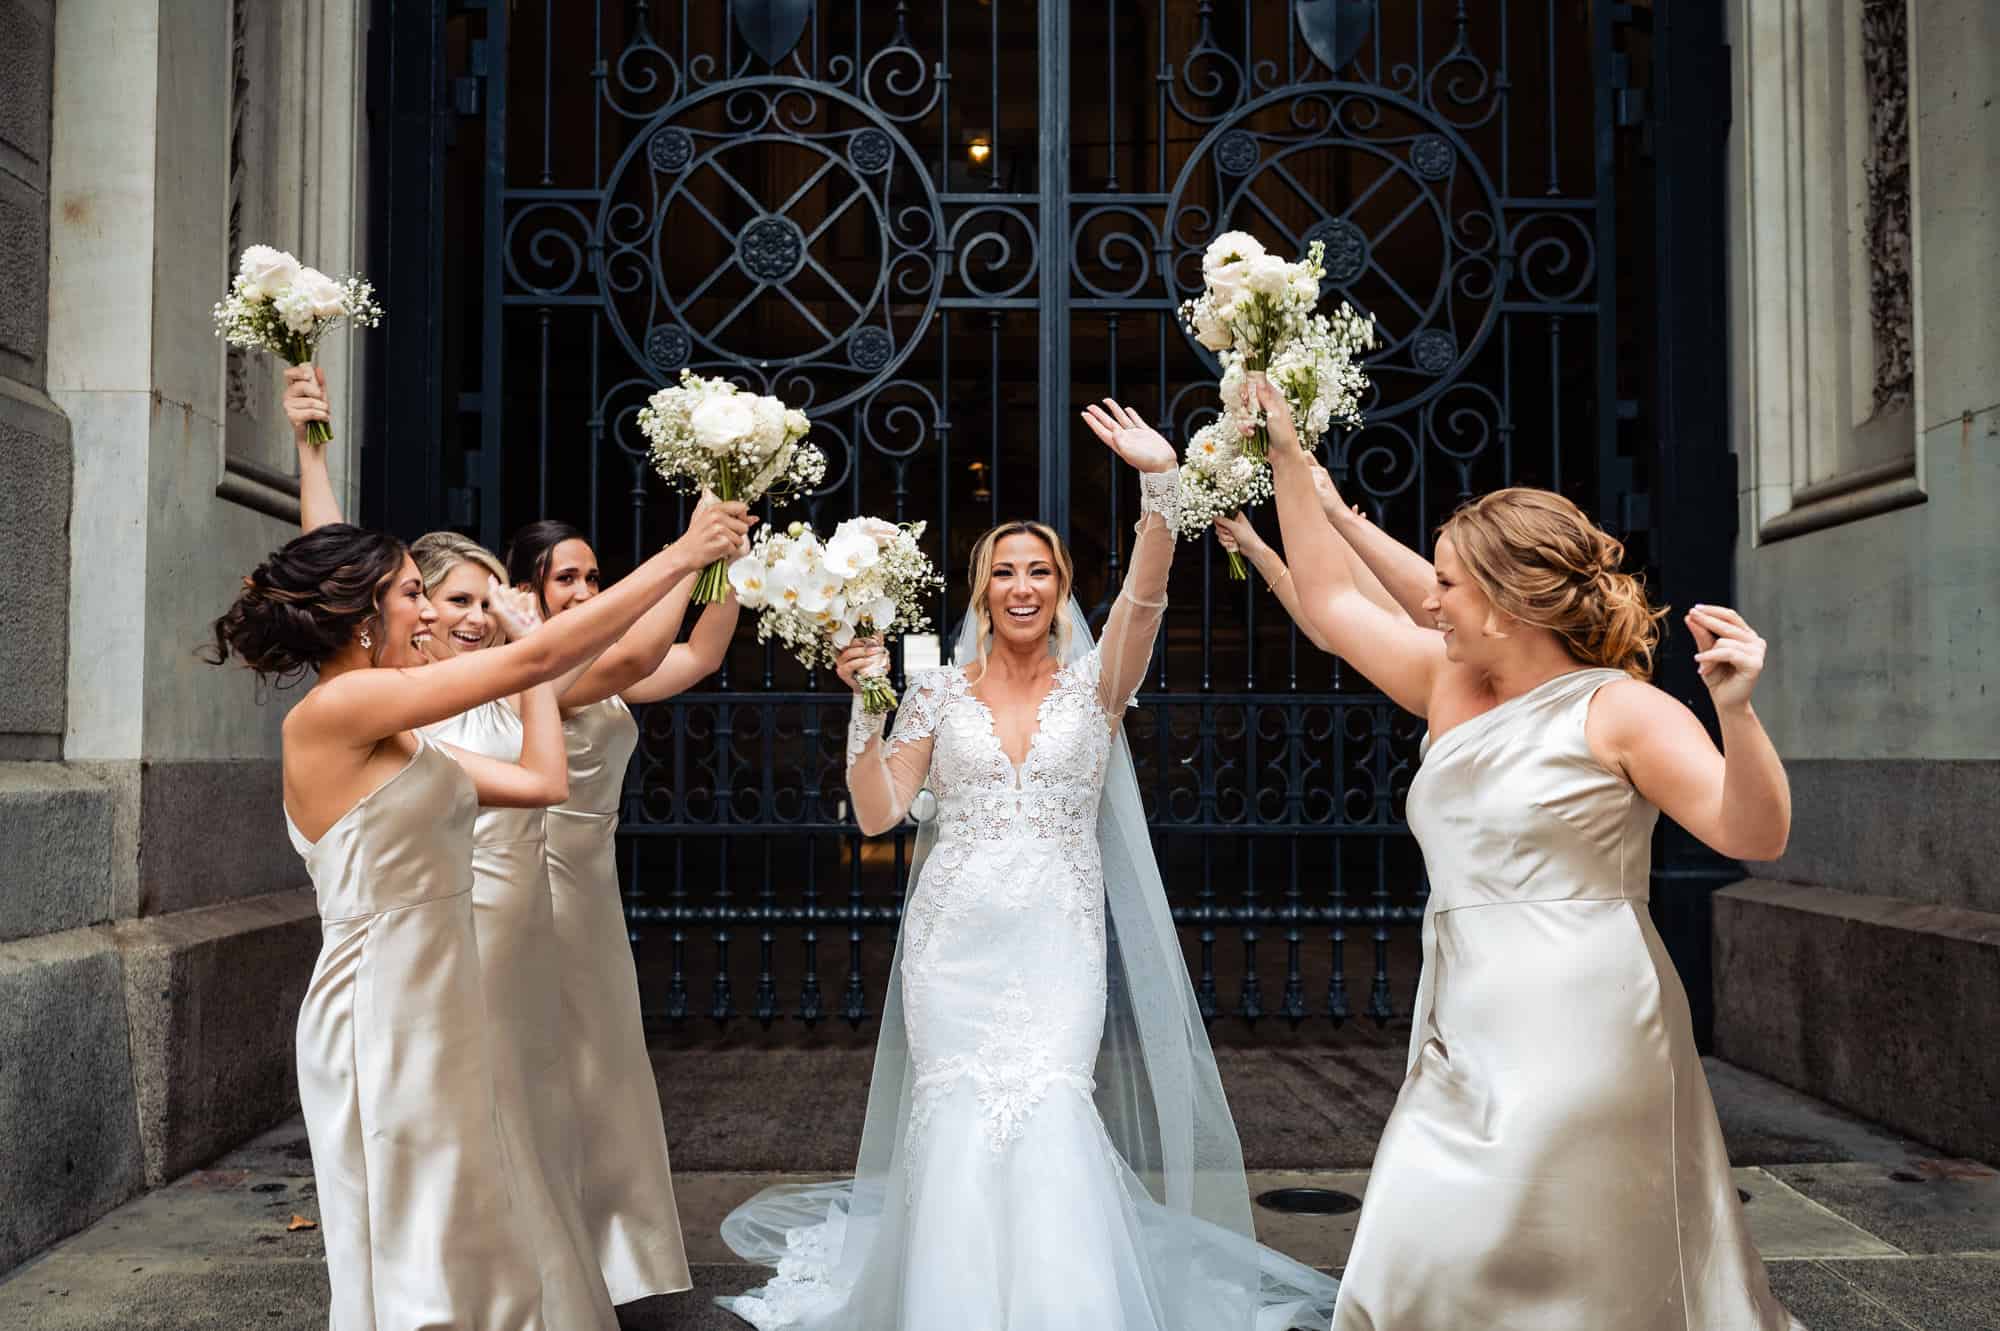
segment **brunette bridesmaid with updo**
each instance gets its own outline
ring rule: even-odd
[[[244,579],[242,594],[215,626],[214,662],[238,658],[265,679],[314,681],[283,722],[283,784],[286,821],[314,884],[324,933],[322,951],[300,1013],[296,1053],[332,1289],[331,1331],[387,1331],[390,1327],[457,1326],[523,1331],[554,1325],[544,1311],[535,1240],[527,1231],[496,1120],[495,1060],[479,968],[472,901],[474,826],[479,808],[534,808],[563,799],[569,783],[553,691],[537,688],[596,657],[687,576],[737,549],[752,520],[740,504],[701,509],[685,535],[579,613],[539,626],[528,600],[490,581],[487,604],[506,626],[507,643],[434,661],[437,614],[410,553],[395,538],[332,522],[290,541]],[[511,695],[521,695],[520,761],[512,763],[439,743],[423,729]]]

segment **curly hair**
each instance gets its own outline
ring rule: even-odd
[[[542,519],[528,524],[519,530],[508,544],[505,560],[508,581],[512,585],[533,587],[540,613],[546,617],[551,613],[544,594],[544,588],[556,547],[568,540],[589,541],[584,533],[572,525],[557,519]]]
[[[1650,605],[1642,577],[1620,571],[1625,552],[1622,543],[1596,525],[1578,506],[1557,492],[1516,486],[1496,491],[1463,505],[1439,528],[1439,536],[1449,536],[1469,575],[1497,609],[1515,619],[1557,633],[1575,657],[1586,664],[1621,669],[1641,679],[1649,679],[1667,608]]]
[[[222,664],[235,656],[265,681],[285,687],[318,669],[379,614],[383,590],[401,569],[408,552],[399,539],[346,524],[327,524],[291,540],[243,578],[240,596],[213,625],[214,641],[202,654],[212,664]]]

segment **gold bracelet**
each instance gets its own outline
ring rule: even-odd
[[[1274,590],[1277,584],[1284,579],[1290,577],[1289,566],[1281,566],[1280,574],[1273,578],[1267,578],[1267,586]]]

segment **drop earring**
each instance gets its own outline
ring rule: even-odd
[[[365,631],[360,635],[359,644],[364,650],[368,650],[372,648],[372,640],[370,634]]]

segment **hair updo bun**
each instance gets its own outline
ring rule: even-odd
[[[1497,609],[1517,620],[1557,633],[1580,662],[1622,670],[1642,679],[1649,679],[1666,609],[1651,606],[1641,577],[1621,571],[1625,548],[1568,499],[1551,491],[1519,487],[1498,490],[1462,506],[1439,530],[1449,536],[1468,573]]]
[[[346,524],[327,524],[294,539],[276,551],[242,580],[242,591],[226,613],[214,622],[214,642],[204,653],[210,664],[222,664],[235,655],[264,680],[274,679],[281,688],[317,669],[354,638],[363,625],[378,615],[383,587],[401,568],[408,551],[397,538]]]

